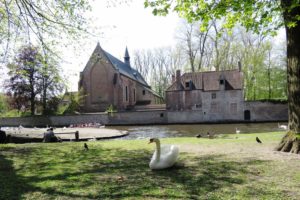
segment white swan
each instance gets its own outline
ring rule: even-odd
[[[287,125],[280,125],[278,122],[278,128],[282,129],[287,130]]]
[[[149,164],[150,169],[161,169],[168,168],[172,166],[173,166],[177,159],[179,153],[179,149],[177,146],[173,145],[165,145],[161,146],[160,143],[159,139],[155,138],[151,138],[149,142],[149,144],[155,142],[156,144],[156,151],[155,151]]]
[[[237,127],[236,129],[236,134],[239,134],[240,132],[240,131]]]

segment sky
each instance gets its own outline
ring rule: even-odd
[[[62,65],[64,72],[69,80],[69,90],[76,91],[79,78],[79,72],[83,70],[89,58],[97,44],[98,41],[102,48],[116,57],[123,60],[126,46],[128,47],[129,55],[133,55],[133,51],[140,49],[149,49],[175,45],[175,41],[174,37],[176,28],[179,24],[180,20],[175,13],[164,17],[159,17],[152,14],[150,9],[144,9],[143,0],[130,0],[127,4],[123,3],[115,6],[109,3],[109,0],[93,1],[92,4],[93,10],[90,17],[93,18],[93,25],[96,27],[100,27],[100,34],[94,39],[86,42],[84,46],[82,46],[80,56],[76,56],[74,52],[65,50],[65,61]]]
[[[91,2],[92,8],[92,12],[87,16],[91,18],[92,29],[89,29],[92,33],[94,29],[100,32],[93,38],[89,38],[80,43],[80,49],[74,50],[70,47],[61,50],[64,60],[61,64],[61,68],[63,69],[63,73],[66,78],[68,87],[68,91],[77,91],[78,89],[79,73],[83,70],[98,42],[99,42],[102,48],[121,60],[123,60],[126,46],[128,47],[129,55],[133,56],[133,52],[136,50],[145,49],[151,49],[161,47],[173,46],[176,44],[175,33],[179,26],[181,20],[176,13],[172,13],[164,17],[155,16],[151,13],[151,9],[145,9],[143,4],[144,0],[118,0],[118,2],[124,2],[117,5],[113,5],[112,0],[95,0]]]

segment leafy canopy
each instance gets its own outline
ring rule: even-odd
[[[31,113],[33,115],[35,111],[35,105],[38,104],[39,99],[45,100],[44,110],[46,110],[47,105],[46,104],[47,100],[58,95],[62,91],[64,86],[61,80],[62,80],[59,74],[59,69],[57,65],[51,61],[48,57],[44,57],[40,52],[39,48],[30,45],[28,46],[24,46],[20,49],[18,54],[15,58],[13,62],[8,64],[9,73],[8,71],[9,80],[6,81],[6,87],[7,93],[11,96],[15,103],[18,110],[29,107],[29,103],[30,101]]]
[[[0,50],[2,57],[0,61],[5,62],[7,58],[11,57],[10,54],[14,49],[18,49],[18,44],[31,43],[41,46],[46,49],[49,50],[55,45],[61,44],[64,39],[77,39],[83,32],[87,32],[87,21],[84,14],[91,9],[91,7],[88,0],[8,0],[2,0],[0,3]]]
[[[207,28],[209,22],[213,19],[224,19],[224,28],[232,29],[237,24],[244,26],[248,31],[250,30],[256,33],[266,33],[275,34],[276,30],[283,26],[284,22],[282,18],[283,7],[281,5],[279,0],[183,0],[145,0],[144,4],[146,8],[151,7],[154,15],[165,15],[172,11],[177,12],[181,17],[186,18],[189,22],[198,21],[202,22],[200,29],[203,31]],[[287,27],[292,27],[296,26],[296,22],[300,20],[300,16],[291,16],[286,23]],[[296,7],[299,7],[299,0],[291,0],[291,4],[284,9],[290,10]]]

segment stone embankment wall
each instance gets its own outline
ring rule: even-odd
[[[251,121],[287,121],[288,119],[288,107],[286,103],[276,103],[268,102],[252,101],[248,101],[244,103],[244,110],[249,110],[250,112],[251,117]]]
[[[147,111],[125,112],[112,113],[108,114],[104,113],[75,115],[69,116],[39,116],[15,118],[0,118],[0,126],[18,126],[20,125],[29,127],[40,126],[66,126],[73,124],[91,123],[95,122],[107,125],[130,125],[153,124],[169,124],[182,123],[180,124],[189,123],[207,123],[246,122],[257,122],[288,121],[288,111],[287,104],[279,104],[267,102],[258,102],[254,101],[252,102],[245,102],[243,112],[248,111],[250,114],[250,119],[245,120],[244,113],[238,113],[236,118],[228,117],[214,113],[205,113],[196,110],[192,111],[168,111],[164,110],[158,111]]]
[[[108,118],[107,114],[103,113],[99,113],[101,114],[85,114],[79,115],[57,116],[42,116],[24,117],[4,118],[0,118],[0,126],[17,126],[21,125],[25,127],[32,127],[36,126],[36,127],[55,126],[68,126],[71,124],[76,124],[91,123],[95,122],[103,124],[107,124],[108,122]]]

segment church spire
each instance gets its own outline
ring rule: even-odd
[[[128,52],[127,45],[125,51],[124,62],[129,65],[130,65],[130,57]]]

